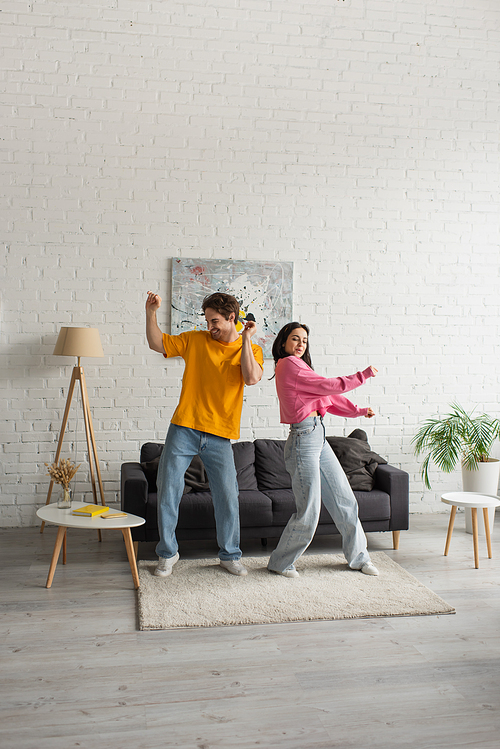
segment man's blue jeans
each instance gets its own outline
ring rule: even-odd
[[[321,417],[309,417],[299,423],[292,424],[285,448],[285,465],[291,476],[296,509],[283,532],[277,547],[272,553],[268,565],[269,570],[280,572],[293,565],[311,543],[318,524],[322,500],[342,537],[342,548],[349,566],[354,569],[359,569],[370,560],[366,547],[366,538],[359,519],[357,502],[346,476],[335,454],[325,439],[325,431]]]
[[[158,499],[158,521],[160,540],[156,548],[157,556],[171,558],[177,553],[178,547],[175,532],[178,520],[179,506],[184,488],[184,475],[194,455],[199,455],[204,464],[208,478],[214,507],[219,556],[220,560],[238,560],[242,555],[239,547],[240,537],[240,529],[237,478],[231,443],[228,439],[180,426],[170,424],[159,463],[157,479]]]

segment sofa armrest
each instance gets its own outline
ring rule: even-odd
[[[148,482],[140,463],[124,463],[121,467],[121,510],[146,518],[146,509],[148,497]]]
[[[390,495],[391,507],[391,511],[390,530],[407,530],[409,527],[409,475],[404,471],[388,464],[379,464],[374,476],[375,480],[375,488],[385,492]]]

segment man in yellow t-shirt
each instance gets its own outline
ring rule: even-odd
[[[242,576],[248,573],[241,561],[238,488],[232,448],[230,440],[239,438],[244,385],[253,385],[261,380],[263,369],[263,355],[260,347],[250,342],[256,330],[256,322],[247,322],[240,336],[235,328],[239,315],[239,303],[233,296],[217,292],[205,298],[202,306],[207,325],[207,331],[194,330],[174,336],[163,334],[157,324],[156,313],[161,304],[161,297],[149,291],[146,302],[146,333],[149,347],[167,357],[183,357],[185,364],[180,400],[171,420],[158,468],[157,484],[158,492],[158,523],[160,538],[156,551],[159,559],[155,575],[165,577],[171,574],[173,565],[179,560],[178,547],[175,532],[178,520],[179,506],[184,486],[184,475],[194,456],[199,455],[205,466],[210,486],[214,508],[220,565],[232,574]]]

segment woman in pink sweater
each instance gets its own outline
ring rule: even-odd
[[[296,322],[290,322],[279,332],[272,349],[275,365],[276,388],[280,404],[280,421],[291,425],[284,452],[286,467],[291,476],[296,508],[269,560],[268,570],[289,577],[299,576],[293,564],[308,547],[313,538],[318,524],[322,500],[341,535],[343,552],[350,567],[369,575],[378,575],[378,570],[371,562],[366,546],[366,538],[359,519],[357,502],[346,476],[334,452],[326,441],[323,417],[326,412],[345,417],[363,416],[370,418],[375,415],[371,408],[358,408],[342,394],[360,386],[370,377],[374,377],[378,371],[370,366],[363,371],[346,377],[326,378],[314,373],[309,352],[309,327]]]

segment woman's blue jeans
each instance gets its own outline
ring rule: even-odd
[[[160,539],[155,551],[159,557],[170,558],[177,553],[178,547],[175,531],[177,526],[180,501],[184,490],[184,475],[194,456],[199,455],[204,464],[208,478],[214,509],[219,556],[220,560],[236,560],[241,557],[240,542],[240,528],[237,477],[231,443],[229,439],[181,426],[170,424],[158,468],[157,481],[158,523]]]
[[[299,423],[291,424],[290,431],[285,447],[285,465],[291,476],[296,508],[269,560],[268,567],[272,571],[281,572],[293,565],[311,543],[318,525],[322,501],[341,535],[343,553],[350,567],[357,570],[370,560],[366,545],[366,538],[358,517],[358,505],[347,478],[335,454],[327,442],[322,417],[308,417]]]

